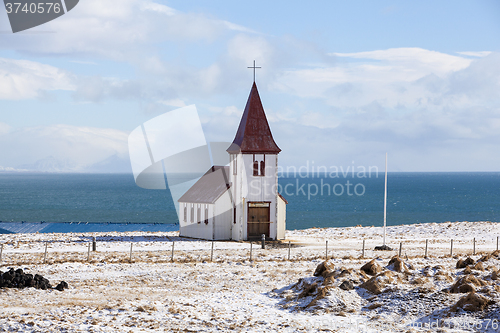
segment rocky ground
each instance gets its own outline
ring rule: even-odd
[[[439,264],[427,259],[414,259],[404,260],[396,255],[389,260],[373,259],[356,268],[344,266],[336,267],[334,261],[330,260],[320,263],[311,276],[301,278],[294,284],[273,291],[272,295],[282,299],[279,304],[282,308],[292,311],[316,313],[332,313],[337,316],[347,317],[352,314],[361,314],[367,316],[369,320],[384,323],[392,330],[405,328],[446,330],[499,331],[500,299],[500,251],[495,251],[481,257],[476,261],[470,257],[458,260],[454,266],[451,259],[442,259]]]
[[[499,276],[500,261],[496,247],[496,238],[500,231],[499,224],[490,222],[462,222],[388,227],[388,243],[396,251],[373,251],[374,245],[380,245],[381,228],[364,227],[287,231],[287,241],[262,249],[254,242],[250,261],[250,244],[246,242],[216,242],[211,262],[211,242],[183,239],[174,233],[37,234],[1,235],[2,259],[0,270],[4,274],[22,269],[24,275],[45,277],[52,286],[66,280],[61,291],[51,288],[0,288],[0,331],[25,332],[150,332],[167,331],[202,332],[230,331],[253,332],[421,332],[499,331]],[[97,238],[97,251],[87,251],[92,237]],[[429,242],[428,257],[424,257],[425,239]],[[452,257],[449,248],[452,237],[455,241]],[[403,242],[402,255],[398,258],[399,242]],[[363,238],[366,244],[364,258],[361,249]],[[175,240],[174,261],[170,251]],[[476,237],[476,255],[471,245]]]

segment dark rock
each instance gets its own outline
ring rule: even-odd
[[[352,290],[354,289],[354,285],[352,281],[346,280],[344,281],[343,281],[341,285],[339,287],[340,289],[347,290]]]
[[[63,290],[68,288],[68,284],[64,281],[62,281],[54,288],[59,291],[63,291]]]
[[[386,245],[381,245],[383,246],[377,246],[374,248],[375,250],[386,251],[392,251],[393,249]]]
[[[31,274],[25,274],[22,269],[13,270],[15,269],[10,269],[10,270],[0,275],[0,288],[20,288],[33,287],[44,290],[52,288],[49,281],[42,276],[37,274],[34,276]]]

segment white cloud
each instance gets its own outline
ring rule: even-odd
[[[298,123],[307,126],[311,126],[322,129],[329,128],[335,128],[340,125],[340,121],[335,115],[331,114],[325,114],[318,112],[310,111],[302,114],[297,120]]]
[[[436,74],[445,74],[451,71],[456,71],[468,67],[471,60],[456,56],[449,55],[444,53],[417,48],[392,48],[394,49],[381,50],[353,53],[333,53],[333,55],[340,57],[345,57],[359,59],[370,59],[383,61],[391,64],[391,68],[395,67],[404,68],[408,71],[412,68],[421,72],[430,72]]]
[[[0,122],[0,135],[2,135],[6,134],[10,132],[11,128],[8,124]]]
[[[73,75],[65,71],[55,67],[31,61],[0,58],[0,99],[8,99],[12,100],[21,99],[34,98],[39,97],[42,91],[61,90],[72,90],[75,88]]]
[[[178,14],[179,12],[174,9],[164,5],[149,1],[142,1],[144,2],[140,3],[140,8],[143,10],[148,11],[153,11],[158,12],[164,14],[168,16],[172,16]]]
[[[133,80],[122,80],[115,78],[109,78],[97,76],[92,76],[88,77],[79,77],[77,81],[75,91],[73,96],[76,100],[98,102],[108,98],[125,99],[138,98],[142,97],[143,89],[139,81]]]
[[[160,101],[160,103],[168,106],[172,106],[182,108],[180,107],[185,107],[186,105],[184,101],[180,99],[172,99],[168,100],[164,100]]]
[[[258,32],[240,25],[236,24],[226,21],[222,21],[222,24],[226,26],[229,30],[239,31],[240,32],[252,33],[254,34]]]
[[[166,61],[154,56],[146,59],[138,65],[143,72],[143,76],[148,79],[141,80],[143,94],[153,92],[154,93],[161,92],[165,99],[191,99],[195,98],[200,99],[210,98],[219,94],[229,95],[239,91],[243,88],[248,89],[252,74],[251,70],[247,68],[253,64],[254,59],[261,68],[256,71],[260,82],[272,80],[280,66],[275,46],[262,36],[247,35],[240,33],[228,40],[223,54],[216,60],[202,67],[188,66],[182,63]],[[158,100],[161,96],[155,96]]]
[[[224,116],[237,116],[241,117],[241,116],[243,112],[242,110],[233,105],[232,106],[222,107],[218,107],[212,106],[208,107],[209,110],[216,114]]]
[[[385,107],[391,108],[454,107],[472,106],[478,103],[489,102],[499,98],[492,92],[500,87],[499,81],[494,73],[500,72],[500,61],[495,53],[475,60],[416,48],[404,48],[345,54],[335,54],[344,58],[367,59],[366,61],[340,61],[334,66],[312,68],[286,71],[283,76],[273,83],[272,88],[276,91],[289,93],[304,97],[325,99],[329,105],[342,108],[359,107],[375,102]],[[483,93],[481,97],[482,101],[478,99],[480,93]],[[485,101],[484,91],[488,96]]]
[[[251,36],[244,34],[239,34],[230,40],[227,47],[227,56],[234,61],[241,62],[247,66],[252,66],[253,60],[256,60],[256,65],[265,68],[269,66],[266,66],[273,56],[274,48],[268,40],[261,36]],[[261,68],[257,72],[263,71]]]
[[[2,147],[2,154],[0,154],[0,166],[13,167],[24,164],[30,164],[50,156],[60,161],[66,161],[79,168],[91,165],[114,155],[123,157],[127,155],[127,145],[128,133],[113,129],[105,128],[83,127],[59,124],[49,126],[29,127],[13,130],[0,136],[0,147]]]
[[[138,61],[144,60],[144,54],[150,54],[156,43],[167,41],[211,41],[227,31],[243,32],[249,32],[249,29],[227,21],[214,19],[202,14],[194,13],[184,13],[167,6],[148,0],[88,0],[79,2],[76,8],[62,17],[30,30],[30,34],[12,35],[6,34],[0,36],[0,48],[11,49],[33,53],[58,54],[70,54],[95,55],[120,61],[134,59]],[[54,33],[34,34],[38,31],[50,31]]]
[[[369,166],[377,160],[383,161],[385,150],[392,154],[391,169],[401,171],[486,171],[497,170],[500,157],[496,153],[500,139],[500,54],[492,53],[472,59],[417,49],[371,51],[341,56],[335,65],[293,70],[289,70],[271,86],[277,92],[299,96],[285,110],[272,115],[281,121],[274,123],[276,141],[284,151],[279,155],[284,164],[295,164],[314,159],[323,164],[349,165],[351,160]]]
[[[490,51],[467,51],[463,52],[457,52],[457,54],[473,57],[483,57],[487,56],[493,52]]]

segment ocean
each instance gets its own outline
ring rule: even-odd
[[[11,222],[24,223],[22,230],[43,232],[152,230],[159,231],[178,230],[177,219],[172,199],[168,190],[146,190],[136,186],[132,174],[62,174],[0,173],[0,228]],[[457,221],[500,221],[500,172],[484,173],[388,173],[387,225],[411,224],[415,223]],[[287,229],[302,229],[314,227],[382,226],[383,224],[384,178],[382,173],[359,177],[355,174],[321,175],[309,173],[301,175],[290,176],[284,175],[279,179],[279,190],[287,200]]]

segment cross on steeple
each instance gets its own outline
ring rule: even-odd
[[[253,67],[247,67],[249,68],[253,68],[254,80],[255,83],[255,69],[260,68],[262,67],[256,67],[255,64],[255,59],[253,62]]]

